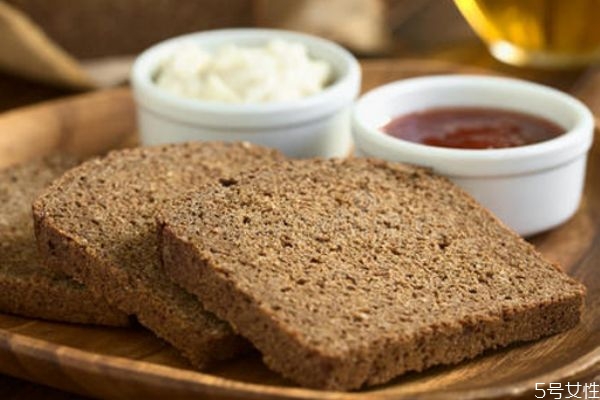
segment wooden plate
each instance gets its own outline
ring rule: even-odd
[[[264,367],[258,354],[252,354],[241,359],[217,365],[202,373],[193,370],[167,345],[142,329],[120,329],[98,328],[41,321],[0,314],[0,372],[87,395],[110,398],[192,398],[200,396],[212,398],[311,399],[355,399],[368,394],[369,398],[454,399],[499,398],[519,396],[532,392],[536,384],[571,380],[583,373],[589,375],[600,371],[600,300],[600,197],[600,148],[597,135],[596,144],[590,154],[585,197],[577,215],[566,224],[532,240],[547,257],[561,263],[567,271],[587,285],[589,293],[582,323],[571,331],[534,343],[515,346],[488,354],[457,366],[435,368],[425,373],[409,374],[390,383],[364,392],[346,393],[315,391],[295,387]],[[38,156],[56,148],[89,155],[131,142],[135,128],[131,99],[127,88],[81,96],[19,110],[0,116],[0,166]],[[363,64],[366,87],[409,76],[433,73],[462,72],[462,68],[442,63],[404,61],[400,62],[371,62]]]

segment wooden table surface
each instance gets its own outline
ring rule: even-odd
[[[515,68],[501,64],[492,58],[476,37],[470,33],[466,24],[449,5],[448,2],[430,2],[429,6],[416,15],[396,26],[394,33],[398,40],[394,57],[435,59],[449,61],[496,70],[508,75],[533,80],[563,89],[575,87],[581,82],[590,82],[589,76],[598,74],[597,68],[593,66],[585,69],[568,71],[545,71]],[[0,111],[3,111],[44,100],[52,99],[74,94],[66,90],[43,85],[0,73]],[[58,400],[84,399],[82,397],[0,374],[0,399],[13,400],[45,399]],[[581,376],[579,382],[600,382],[600,376]],[[590,99],[596,115],[600,115],[600,100]]]

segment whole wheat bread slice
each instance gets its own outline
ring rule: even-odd
[[[196,366],[200,368],[213,359],[229,358],[248,346],[228,325],[206,311],[194,296],[187,294],[168,279],[161,267],[155,216],[156,209],[176,194],[199,187],[212,180],[279,160],[282,156],[275,151],[245,143],[188,143],[183,144],[125,150],[110,153],[107,157],[90,161],[70,171],[52,185],[34,204],[34,212],[36,233],[41,254],[49,265],[73,277],[125,312],[136,315],[140,323],[173,345]]]
[[[39,192],[68,169],[78,164],[74,158],[62,155],[57,155],[48,158],[36,160],[0,171],[0,249],[0,311],[31,317],[78,323],[123,326],[128,324],[127,315],[110,306],[105,302],[96,298],[85,287],[62,274],[54,272],[42,266],[38,257],[32,219],[31,204]]]
[[[419,371],[437,364],[452,364],[509,343],[536,339],[570,328],[579,321],[585,288],[542,258],[533,247],[503,225],[454,184],[423,169],[363,159],[340,161],[287,161],[276,168],[243,175],[179,199],[161,214],[162,247],[165,271],[182,286],[199,297],[207,309],[228,322],[260,350],[267,365],[300,384],[317,388],[346,390],[382,383],[410,370]]]

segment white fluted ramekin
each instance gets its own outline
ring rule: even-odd
[[[594,119],[588,108],[577,99],[555,89],[525,81],[507,78],[460,75],[408,79],[385,85],[368,92],[358,100],[353,112],[353,131],[357,152],[362,155],[426,166],[454,181],[521,235],[527,236],[552,228],[564,222],[574,214],[580,202],[584,182],[587,154],[593,141]],[[380,128],[397,116],[421,110],[442,107],[470,107],[498,108],[528,113],[553,121],[565,129],[565,133],[553,139],[535,144],[511,148],[475,150],[437,147],[414,143],[393,137],[383,132]]]
[[[277,148],[292,157],[345,157],[351,151],[352,145],[350,122],[350,111],[352,104],[359,92],[361,76],[358,62],[350,53],[337,44],[317,37],[288,31],[265,29],[225,29],[190,34],[174,38],[155,45],[141,54],[134,63],[131,75],[131,81],[137,106],[139,127],[142,143],[146,145],[194,140],[246,141]],[[319,93],[299,100],[258,104],[234,104],[205,101],[180,97],[160,88],[152,82],[161,62],[184,42],[192,42],[209,51],[230,43],[242,46],[258,46],[276,38],[302,43],[312,57],[329,62],[334,72],[334,82]]]

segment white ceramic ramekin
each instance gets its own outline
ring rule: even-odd
[[[459,75],[408,79],[388,84],[372,90],[360,98],[353,111],[353,131],[357,154],[426,166],[454,181],[521,235],[531,235],[561,224],[573,215],[578,207],[583,189],[587,154],[593,139],[594,119],[588,108],[576,99],[560,91],[534,83],[508,78]],[[469,150],[428,146],[395,138],[384,133],[380,128],[395,117],[419,110],[442,107],[461,107],[465,106],[500,108],[533,114],[555,122],[565,128],[566,133],[554,139],[531,145],[501,149]]]
[[[160,43],[143,52],[134,63],[131,75],[131,80],[138,111],[138,121],[142,143],[146,145],[194,140],[248,141],[280,149],[290,157],[342,157],[348,155],[352,147],[350,120],[350,111],[352,104],[359,92],[361,76],[358,62],[349,52],[332,42],[312,36],[288,31],[264,29],[226,29],[191,34],[178,37]],[[333,68],[335,81],[322,92],[299,100],[258,104],[230,104],[183,98],[165,91],[155,85],[153,79],[161,62],[184,42],[193,42],[210,51],[225,44],[234,43],[243,46],[254,46],[263,44],[274,38],[303,43],[311,56],[328,62]]]

